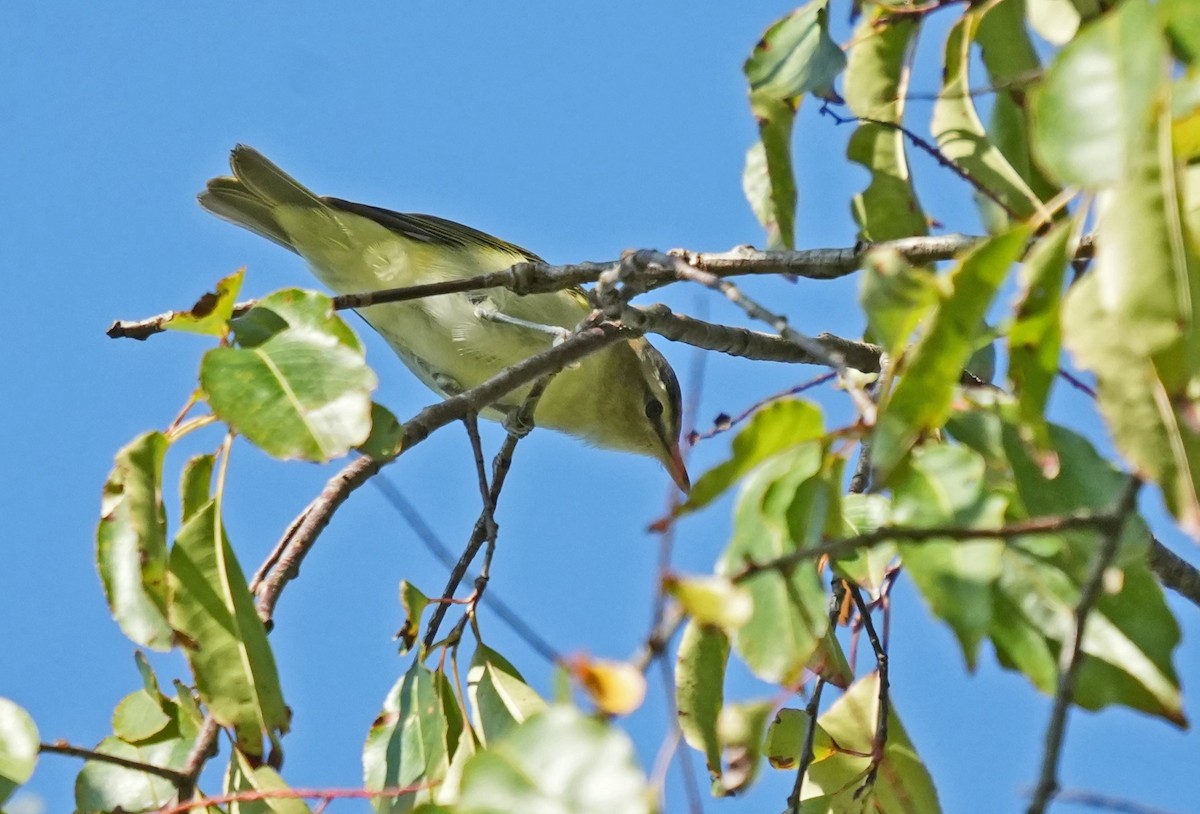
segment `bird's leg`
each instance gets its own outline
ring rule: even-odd
[[[521,327],[547,334],[553,337],[552,346],[557,346],[567,339],[571,334],[570,330],[557,326],[543,324],[525,320],[507,315],[500,312],[489,302],[476,304],[475,311],[476,317],[500,324],[507,324]]]
[[[535,427],[531,417],[524,417],[523,406],[505,409],[502,425],[508,434],[518,439],[525,438]]]

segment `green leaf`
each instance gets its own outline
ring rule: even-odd
[[[163,323],[164,329],[222,337],[227,334],[237,296],[240,291],[244,277],[244,267],[217,282],[216,292],[205,293],[187,312],[173,312]]]
[[[463,772],[461,798],[455,810],[459,814],[494,814],[501,812],[554,812],[564,814],[650,814],[653,795],[636,761],[632,743],[620,730],[585,716],[573,708],[557,706],[549,709],[514,728],[500,741],[471,757]]]
[[[423,610],[430,604],[427,596],[407,580],[402,580],[400,587],[400,600],[405,613],[405,620],[403,626],[397,635],[401,642],[400,653],[406,653],[417,643],[420,633],[420,623]]]
[[[1004,542],[994,539],[958,541],[937,538],[898,546],[906,570],[936,615],[950,624],[959,641],[969,668],[974,670],[979,644],[989,630],[993,616],[992,593],[1001,568]],[[943,526],[995,528],[1003,524],[1007,502],[1006,496],[983,490],[985,466],[982,456],[960,445],[928,444],[918,448],[891,481],[894,497],[892,521],[901,526]]]
[[[1030,88],[1042,74],[1042,66],[1025,25],[1025,0],[1004,0],[983,6],[976,36],[991,87],[996,88],[988,129],[990,139],[1006,160],[1040,200],[1048,201],[1060,191],[1045,175],[1033,158],[1031,139]],[[1031,9],[1042,0],[1031,0]],[[1044,0],[1050,3],[1058,0]]]
[[[686,613],[700,623],[728,630],[733,630],[745,624],[753,614],[753,601],[749,592],[726,578],[717,576],[700,576],[682,577],[670,574],[664,581],[664,590],[676,599]]]
[[[32,719],[24,709],[7,698],[0,697],[0,804],[9,798],[14,790],[29,780],[37,764],[40,740],[37,728]]]
[[[1061,342],[1060,311],[1071,227],[1069,223],[1061,223],[1035,243],[1020,271],[1021,291],[1008,335],[1009,351],[1008,374],[1017,399],[1023,437],[1037,451],[1046,475],[1053,475],[1059,465],[1050,452],[1048,428],[1044,417],[1052,384],[1058,373]]]
[[[1138,156],[1149,148],[1147,127],[1154,119],[1167,75],[1166,46],[1151,5],[1144,0],[1128,0],[1088,27],[1058,54],[1034,99],[1035,145],[1044,165],[1063,182],[1092,189],[1115,186],[1137,168]]]
[[[115,811],[131,812],[156,810],[175,801],[178,792],[174,784],[165,778],[105,762],[90,760],[84,763],[75,783],[76,806],[80,814],[108,814]],[[149,697],[168,720],[167,724],[135,744],[117,737],[108,737],[96,747],[97,751],[121,757],[144,764],[180,771],[184,769],[199,733],[201,716],[185,702],[187,695],[183,692],[177,700],[168,699],[156,691],[142,690],[135,694]],[[114,715],[114,721],[127,735],[144,734],[136,732],[131,719],[129,705],[123,702]]]
[[[846,103],[855,116],[869,121],[861,122],[849,141],[846,158],[865,167],[871,174],[869,185],[852,199],[852,211],[859,226],[860,240],[881,241],[928,233],[928,220],[919,203],[910,175],[905,149],[905,138],[898,125],[902,122],[909,75],[905,62],[918,28],[917,20],[909,17],[884,21],[887,12],[880,6],[872,6],[855,31],[844,83]]]
[[[1028,0],[1028,16],[1030,25],[1041,37],[1056,46],[1062,46],[1074,39],[1082,20],[1080,11],[1075,0]]]
[[[985,315],[1008,271],[1023,249],[1029,231],[1023,226],[985,241],[959,261],[949,278],[950,293],[943,298],[924,335],[915,348],[898,384],[888,397],[877,422],[872,447],[872,459],[879,481],[883,483],[922,434],[940,428],[950,413],[951,402],[965,365],[975,350]]]
[[[366,788],[376,790],[439,783],[448,770],[450,757],[449,739],[451,731],[438,676],[416,661],[388,694],[381,713],[372,726],[363,750],[364,782]],[[398,796],[374,798],[373,809],[377,812],[409,812],[418,801],[431,799],[427,790]]]
[[[239,347],[219,347],[204,354],[199,381],[216,416],[275,458],[326,461],[340,456],[368,440],[371,428],[371,392],[378,382],[366,363],[361,345],[347,326],[333,312],[330,298],[313,292],[286,290],[270,295],[233,323]]]
[[[126,742],[135,743],[146,740],[160,733],[172,722],[172,718],[163,710],[160,698],[143,689],[127,695],[118,705],[114,712],[112,721],[114,734]]]
[[[744,72],[749,82],[751,110],[759,125],[761,152],[753,150],[748,154],[744,186],[748,195],[769,192],[765,197],[750,197],[751,205],[767,230],[770,247],[793,247],[796,189],[791,157],[791,133],[796,111],[803,96],[808,93],[834,99],[833,81],[845,66],[845,56],[828,33],[826,0],[815,0],[770,25],[745,63]],[[760,160],[764,159],[768,184],[763,184]]]
[[[850,494],[842,496],[842,528],[837,538],[846,538],[873,531],[889,522],[891,505],[890,500],[885,496],[877,494]],[[837,570],[857,584],[867,588],[874,594],[883,584],[887,566],[896,555],[896,545],[886,542],[866,548],[861,549],[852,556],[839,558],[836,562]]]
[[[693,511],[712,502],[756,466],[774,454],[821,437],[824,433],[820,409],[813,403],[797,399],[785,399],[774,402],[756,413],[732,441],[732,457],[705,473],[697,480],[680,512]]]
[[[724,702],[723,685],[729,650],[729,638],[719,629],[703,625],[691,620],[685,626],[678,649],[675,679],[678,722],[685,741],[692,747],[703,753],[711,777],[718,779],[722,772],[722,752],[717,730],[718,718]]]
[[[943,84],[933,110],[931,127],[941,153],[983,188],[989,191],[1006,211],[1000,215],[1002,225],[1005,217],[1028,218],[1041,208],[1041,202],[1023,178],[1009,163],[1005,156],[988,138],[976,111],[971,93],[969,70],[972,43],[979,28],[980,12],[974,10],[964,15],[952,28],[947,38]],[[991,221],[996,201],[980,197],[985,221]]]
[[[878,716],[879,675],[874,672],[856,682],[819,718],[818,724],[837,747],[839,752],[811,765],[805,781],[801,799],[817,799],[853,789],[852,798],[863,810],[891,814],[913,812],[936,814],[941,810],[931,777],[920,760],[895,711],[895,697],[890,700],[888,720],[888,738],[880,760],[874,784],[862,792],[860,780],[870,764]],[[804,811],[843,811],[847,809],[805,806]]]
[[[117,453],[113,469],[105,485],[101,503],[101,517],[97,531],[97,564],[111,613],[125,634],[139,645],[158,650],[169,650],[174,638],[167,622],[167,564],[166,521],[162,498],[162,466],[169,442],[161,432],[147,432],[137,437]]]
[[[748,788],[756,778],[761,761],[766,728],[775,706],[775,701],[753,701],[727,704],[721,710],[718,722],[718,731],[725,755],[725,765],[720,781],[719,794],[735,794]]]
[[[404,433],[403,427],[392,412],[382,405],[373,402],[371,409],[371,430],[367,440],[358,446],[358,452],[381,461],[392,458],[401,453]]]
[[[1159,16],[1178,58],[1194,68],[1200,63],[1200,4],[1193,0],[1161,0],[1156,6]]]
[[[219,724],[234,728],[238,746],[250,756],[262,756],[264,732],[274,741],[274,733],[287,731],[289,715],[283,701],[275,662],[243,573],[226,538],[215,500],[209,502],[193,514],[180,530],[170,554],[170,580],[173,599],[170,610],[171,625],[179,633],[201,697]]]
[[[717,573],[729,576],[741,571],[747,563],[763,563],[819,541],[824,530],[828,483],[822,478],[823,449],[821,443],[812,441],[778,454],[764,462],[746,479],[734,509],[734,537],[722,557]],[[734,633],[734,647],[755,674],[768,681],[787,685],[797,680],[810,658],[816,653],[828,626],[825,592],[814,562],[803,562],[786,571],[764,570],[742,581],[753,597],[752,619]],[[796,536],[802,529],[805,537]]]
[[[216,457],[211,454],[202,454],[191,457],[186,463],[180,480],[181,522],[186,522],[210,500],[212,486],[212,476]]]
[[[84,763],[75,783],[75,801],[78,814],[108,814],[115,811],[141,812],[154,810],[174,802],[177,790],[172,782],[165,778],[106,762],[89,760]],[[107,737],[94,748],[99,752],[143,763],[166,766],[162,759],[164,751],[162,746],[133,745],[115,737]],[[168,752],[173,748],[178,754],[180,766],[186,758],[186,743],[176,740],[167,746]]]
[[[1074,702],[1089,709],[1119,702],[1178,723],[1183,722],[1179,685],[1170,659],[1179,641],[1179,629],[1145,563],[1150,534],[1141,518],[1134,513],[1125,520],[1120,546],[1106,581],[1106,588],[1090,618],[1083,642],[1084,657],[1076,686]],[[1074,610],[1101,540],[1098,530],[1087,530],[1031,535],[1008,541],[994,590],[991,638],[1001,665],[1025,673],[1043,692],[1054,693],[1061,647],[1073,630]],[[1055,478],[1047,477],[1020,435],[1015,404],[993,394],[992,404],[957,414],[948,426],[957,437],[988,455],[989,480],[1016,486],[1010,508],[1010,520],[1113,511],[1129,477],[1103,458],[1083,436],[1050,424],[1051,450],[1061,465]]]
[[[225,780],[225,790],[228,795],[243,792],[261,792],[282,791],[289,788],[275,770],[266,765],[254,765],[242,754],[235,749],[231,756]],[[230,803],[230,814],[311,814],[311,810],[302,799],[277,797],[258,800]]]
[[[514,666],[492,649],[480,644],[476,649],[468,675],[468,694],[471,703],[474,729],[482,742],[489,745],[520,724],[546,708],[546,702],[529,687]]]
[[[1158,483],[1173,514],[1187,531],[1200,537],[1200,431],[1194,418],[1200,367],[1200,328],[1194,315],[1200,297],[1200,264],[1179,207],[1177,167],[1168,147],[1170,120],[1163,101],[1168,90],[1166,47],[1151,8],[1141,0],[1132,0],[1082,33],[1055,64],[1041,105],[1064,101],[1062,83],[1095,73],[1096,86],[1117,100],[1097,122],[1084,154],[1104,163],[1103,169],[1058,162],[1059,172],[1074,173],[1076,182],[1112,188],[1098,199],[1096,268],[1070,289],[1063,308],[1063,338],[1080,367],[1095,372],[1100,406],[1119,449],[1141,475]],[[1073,135],[1074,121],[1056,125],[1051,117],[1043,126],[1047,155],[1054,159],[1059,139]],[[1077,115],[1100,112],[1076,107]]]
[[[811,720],[807,712],[799,709],[783,708],[777,712],[767,731],[764,753],[772,767],[783,770],[795,770],[799,763],[805,738],[810,726],[816,726],[813,738],[811,763],[819,762],[837,753],[837,746],[823,728]]]
[[[863,264],[859,300],[866,314],[871,338],[882,345],[889,355],[895,357],[907,346],[914,331],[935,307],[939,299],[939,279],[926,268],[910,266],[900,253],[892,249],[875,249],[868,254]]]

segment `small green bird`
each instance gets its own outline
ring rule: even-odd
[[[535,254],[470,227],[430,215],[404,213],[313,194],[254,149],[239,145],[231,152],[232,177],[212,178],[198,198],[203,209],[271,240],[303,257],[319,280],[339,295],[463,278],[504,269],[523,261],[541,262]],[[480,384],[506,368],[547,349],[589,315],[587,300],[579,289],[519,296],[503,288],[434,296],[408,302],[380,304],[361,309],[360,314],[381,334],[416,376],[440,395],[452,395]],[[621,342],[590,355],[553,379],[536,407],[534,424],[563,431],[598,446],[648,455],[661,461],[681,490],[690,489],[679,446],[681,400],[678,380],[665,358],[643,338]],[[483,414],[500,419],[522,402],[527,387]]]

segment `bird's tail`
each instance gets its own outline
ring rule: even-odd
[[[211,179],[198,197],[199,204],[214,215],[250,230],[290,250],[296,251],[285,230],[280,225],[274,212],[279,205],[326,208],[324,202],[257,151],[244,145],[238,145],[232,151],[230,161],[233,176],[224,176]]]

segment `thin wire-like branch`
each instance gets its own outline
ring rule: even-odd
[[[106,763],[164,778],[177,786],[185,782],[186,778],[183,772],[173,769],[130,759],[95,750],[73,745],[64,740],[60,739],[53,742],[39,744],[39,753],[47,753],[82,758],[86,760]]]
[[[1058,789],[1057,770],[1066,728],[1067,716],[1073,696],[1076,677],[1081,664],[1082,647],[1087,620],[1101,594],[1105,573],[1116,554],[1127,517],[1135,512],[1137,494],[1142,483],[1131,476],[1112,512],[1107,515],[1099,548],[1095,554],[1086,580],[1082,586],[1069,637],[1062,644],[1059,671],[1054,702],[1047,730],[1040,774],[1027,814],[1042,814]]]
[[[371,481],[389,503],[402,517],[417,537],[442,565],[449,570],[455,566],[457,558],[441,540],[424,519],[418,510],[385,475],[382,474]],[[492,588],[482,599],[483,603],[520,639],[550,664],[557,664],[561,659],[560,653],[498,595]],[[468,570],[464,578],[473,581],[476,577]]]

